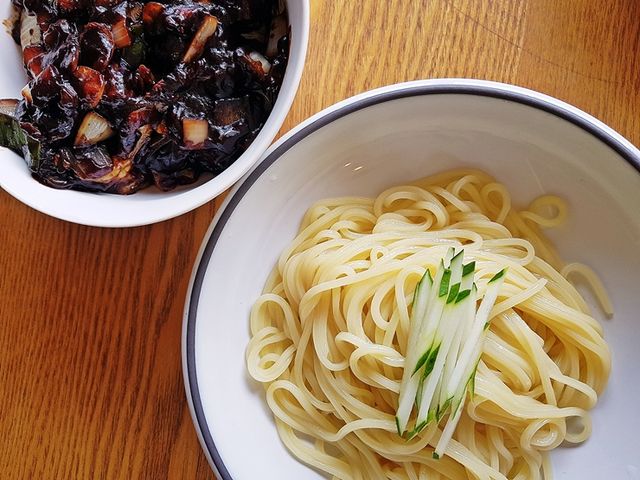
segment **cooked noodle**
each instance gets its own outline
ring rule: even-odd
[[[575,272],[595,284],[598,298],[607,303],[606,293],[591,270],[564,264],[541,230],[559,225],[567,215],[566,203],[554,196],[539,197],[525,211],[514,210],[508,190],[482,171],[455,170],[383,192],[376,198],[342,198],[320,201],[306,212],[299,234],[281,256],[251,314],[251,340],[246,354],[249,373],[266,387],[266,398],[282,441],[297,458],[336,479],[452,479],[551,479],[548,452],[564,443],[581,443],[591,435],[589,412],[606,385],[610,368],[610,354],[598,322],[591,315],[585,301],[564,275]],[[475,279],[481,299],[491,277],[506,266],[509,270],[491,315],[491,323],[475,378],[475,394],[467,400],[453,438],[440,460],[431,457],[447,417],[437,425],[433,421],[420,435],[409,441],[397,435],[395,420],[414,291],[426,269],[433,271],[451,246],[464,247],[466,258],[476,261]]]

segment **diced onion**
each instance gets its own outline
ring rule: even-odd
[[[26,10],[23,10],[21,18],[20,33],[20,41],[22,49],[32,45],[39,44],[42,40],[41,30],[37,21],[36,15],[28,14]]]
[[[215,32],[217,28],[218,22],[217,18],[215,16],[207,15],[196,33],[188,49],[183,58],[183,62],[188,63],[199,57],[202,53],[207,42]]]
[[[88,112],[84,118],[79,128],[75,141],[75,146],[83,146],[95,144],[110,138],[114,133],[108,121],[96,112]]]
[[[193,148],[197,148],[202,146],[208,138],[208,124],[207,120],[201,119],[185,119],[182,120],[184,142],[186,146]]]
[[[264,73],[264,74],[268,74],[270,71],[272,66],[270,62],[263,55],[255,51],[248,54],[249,57],[252,61],[260,64],[260,67]]]
[[[21,93],[23,97],[26,101],[28,103],[32,103],[33,99],[32,97],[31,90],[27,84],[21,91]]]

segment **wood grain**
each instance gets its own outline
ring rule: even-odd
[[[200,243],[220,199],[179,218],[153,226],[122,230],[88,228],[58,221],[37,213],[0,191],[0,449],[0,479],[214,479],[198,444],[185,400],[180,363],[180,342],[182,310],[190,272]],[[518,84],[558,97],[598,117],[638,145],[640,139],[640,4],[637,0],[576,1],[539,0],[313,0],[309,57],[299,93],[282,131],[332,103],[371,88],[406,80],[437,77],[474,77]]]

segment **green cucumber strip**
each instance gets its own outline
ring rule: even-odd
[[[466,277],[468,275],[474,273],[476,264],[475,260],[463,266],[462,277]]]
[[[437,412],[437,420],[440,421],[444,416],[447,411],[451,405],[453,398],[454,397],[450,397],[440,406]]]
[[[470,291],[461,301],[449,307],[451,313],[447,320],[455,323],[450,327],[455,329],[442,373],[441,383],[442,387],[438,396],[439,414],[439,419],[447,412],[444,406],[453,395],[448,389],[448,385],[461,351],[461,345],[465,337],[465,333],[469,330],[469,326],[473,321],[475,310],[475,302],[471,303]]]
[[[436,418],[435,411],[431,410],[433,411],[429,411],[426,422],[427,425],[431,423]]]
[[[446,303],[449,304],[455,301],[458,295],[460,288],[460,283],[456,283],[456,284],[452,286],[449,292],[449,294],[447,298]]]
[[[429,408],[430,411],[428,417],[433,413],[433,418],[439,422],[439,415],[440,405],[439,401],[441,396],[441,392],[443,391],[442,378],[441,374],[438,380],[437,385],[432,398],[432,401]]]
[[[408,341],[408,346],[405,361],[406,365],[410,365],[415,362],[419,351],[418,341],[422,325],[432,293],[433,280],[428,268],[416,287],[414,294],[414,304],[412,310],[411,322]],[[401,436],[406,428],[416,395],[420,387],[420,380],[419,376],[413,379],[410,368],[405,368],[401,384],[398,408],[396,414],[397,423]]]
[[[434,364],[440,348],[440,344],[436,348],[431,350],[431,354],[428,358],[425,364],[425,369],[423,373],[422,379],[426,378],[432,371],[434,367]]]
[[[439,270],[437,270],[433,284],[433,289],[431,287],[428,302],[428,306],[417,340],[417,344],[422,348],[432,347],[433,337],[437,329],[438,324],[444,304],[439,295],[439,288],[443,281],[444,274],[446,270],[444,263],[441,259]]]
[[[459,292],[455,300],[455,303],[459,303],[470,295],[471,291],[472,290],[467,289]]]
[[[406,429],[413,406],[416,395],[418,391],[420,379],[419,375],[415,375],[410,377],[405,381],[404,377],[401,384],[401,388],[397,411],[396,414],[396,423],[401,436]],[[410,369],[405,369],[405,372],[410,372]]]
[[[454,247],[450,247],[447,251],[447,252],[443,260],[445,266],[447,267],[449,266],[451,261],[454,256],[455,252],[455,248]]]
[[[428,376],[431,372],[433,368],[434,363],[440,347],[438,344],[435,348],[431,348],[420,357],[412,374],[413,375],[424,365],[426,365],[425,369],[422,375],[422,379]]]
[[[412,312],[409,336],[409,344],[407,353],[416,347],[415,344],[427,309],[433,281],[429,270],[427,269],[424,275],[418,283],[414,292],[412,307]]]
[[[504,274],[499,276],[497,281],[489,282],[487,289],[476,314],[471,330],[468,334],[463,348],[451,378],[448,385],[448,392],[453,393],[460,390],[462,382],[466,383],[466,378],[465,374],[473,365],[473,357],[474,353],[481,344],[482,335],[485,330],[485,326],[489,319],[490,312],[494,305],[504,278]],[[478,359],[480,354],[478,352]]]
[[[409,441],[416,437],[427,425],[427,422],[423,422],[421,423],[416,425],[412,431],[408,433],[406,440]]]
[[[428,420],[428,416],[432,413],[435,418],[435,412],[440,396],[436,394],[436,390],[441,382],[446,360],[454,338],[457,331],[456,324],[456,313],[457,309],[452,305],[447,305],[444,310],[442,316],[436,336],[440,347],[436,356],[434,365],[431,374],[425,380],[420,406],[418,411],[417,422]],[[447,388],[447,384],[439,388]]]
[[[462,277],[463,267],[464,253],[464,249],[461,249],[459,253],[452,258],[449,268],[451,271],[451,284],[459,283]]]
[[[482,354],[482,350],[484,342],[484,336],[482,336],[480,340],[477,344],[473,352],[471,357],[471,361],[464,372],[463,377],[464,383],[461,383],[458,388],[459,388],[458,393],[466,391],[470,382],[473,378],[475,383],[475,372],[479,363]],[[464,401],[464,397],[460,400]]]
[[[475,393],[475,379],[479,362],[479,360],[478,360],[472,373],[468,383],[468,388],[471,398],[473,398]]]
[[[490,279],[488,283],[492,283],[504,277],[505,274],[507,269],[505,269],[507,268],[503,269],[497,273]]]
[[[441,260],[440,268],[436,274],[436,278],[431,293],[429,306],[421,327],[417,345],[425,348],[419,359],[419,364],[416,360],[416,367],[414,367],[414,372],[418,370],[430,357],[434,348],[439,345],[436,336],[439,326],[445,305],[445,300],[444,295],[439,295],[439,290],[445,282],[448,284],[450,277],[449,269],[444,268],[444,264]],[[445,295],[448,294],[448,286]]]
[[[470,333],[473,327],[476,312],[477,296],[477,286],[473,282],[470,288],[470,293],[466,295],[467,299],[463,298],[460,302],[465,304],[464,309],[465,309],[464,314],[465,319],[463,329],[462,338],[466,339]],[[462,349],[462,343],[460,347]]]
[[[466,393],[470,388],[475,394],[475,378],[477,369],[480,362],[480,358],[482,355],[482,348],[484,344],[484,340],[485,336],[483,335],[477,343],[471,355],[471,360],[464,372],[463,375],[464,382],[459,385],[455,394],[454,403],[457,409],[459,405],[464,403]]]
[[[464,389],[467,385],[467,382],[462,382],[456,383],[452,378],[456,369],[458,364],[462,362],[461,357],[464,345],[461,339],[458,349],[456,363],[450,370],[446,372],[446,382],[448,386],[443,401],[449,397],[453,397],[451,403],[451,411],[455,412],[459,406],[464,400]],[[467,299],[460,307],[464,311],[465,323],[461,328],[462,331],[461,338],[467,338],[474,326],[477,289],[474,284],[471,294]],[[482,343],[478,341],[472,353],[473,359],[480,356],[482,349]],[[467,370],[463,370],[462,379],[468,379]]]
[[[424,290],[423,290],[425,286],[432,286],[433,282],[429,269],[427,269],[425,273],[421,279],[418,283],[414,292],[413,301],[414,307],[418,303]],[[426,304],[426,298],[425,301]]]
[[[435,349],[431,349],[431,353],[427,359],[426,359],[424,372],[423,370],[422,374],[422,380],[426,379],[432,372],[435,364],[436,359],[440,349],[440,344]]]
[[[464,249],[461,249],[460,251],[451,258],[451,262],[453,265],[454,261],[458,261],[462,262],[463,257],[464,253]]]
[[[442,297],[446,296],[449,290],[449,285],[451,277],[451,270],[447,268],[447,269],[444,270],[440,284],[438,290],[438,297]]]
[[[424,352],[418,360],[412,373],[412,375],[413,375],[419,371],[422,366],[426,363],[431,354],[431,348],[428,349],[428,350]]]
[[[443,430],[439,440],[433,453],[433,459],[439,459],[444,453],[448,444],[452,437],[456,427],[460,419],[463,409],[462,403],[460,404],[454,412],[450,416]]]
[[[461,285],[460,290],[462,291],[471,289],[473,284],[475,269],[475,261],[468,264],[463,267],[463,274],[461,280]]]

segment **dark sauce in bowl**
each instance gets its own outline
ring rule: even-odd
[[[31,163],[32,173],[37,180],[51,187],[128,194],[150,185],[166,190],[195,182],[203,172],[221,173],[245,151],[265,123],[275,103],[286,68],[289,50],[289,33],[287,15],[280,0],[170,0],[161,2],[109,0],[13,0],[22,15],[13,36],[22,45],[24,62],[30,79],[16,112],[21,127],[41,144],[41,156]]]

